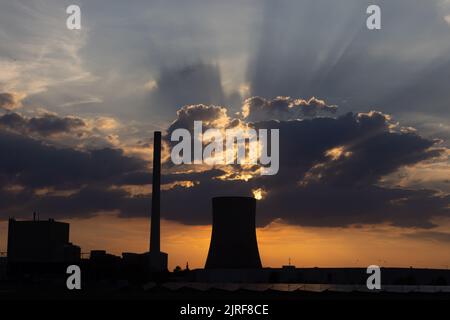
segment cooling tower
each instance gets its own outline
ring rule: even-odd
[[[257,244],[255,223],[256,199],[249,197],[217,197],[212,199],[213,213],[213,223],[211,241],[205,269],[229,269],[260,268],[262,267]]]

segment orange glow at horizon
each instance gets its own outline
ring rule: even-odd
[[[381,225],[344,228],[318,228],[293,226],[277,221],[257,230],[259,250],[264,267],[280,267],[287,264],[289,260],[298,267],[366,267],[372,264],[395,267],[404,267],[447,268],[450,264],[450,251],[447,243],[413,239],[402,236],[412,230]],[[81,246],[83,254],[95,249],[103,249],[120,256],[123,252],[134,252],[141,253],[147,251],[149,246],[149,223],[147,218],[120,218],[113,214],[104,214],[91,218],[62,220],[70,223],[71,229],[70,242]],[[179,264],[183,269],[188,261],[190,268],[203,268],[208,253],[211,230],[211,226],[190,226],[166,220],[161,220],[161,250],[169,254],[169,266],[172,271]],[[0,251],[6,251],[7,220],[0,223]]]

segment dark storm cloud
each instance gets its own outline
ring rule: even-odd
[[[212,128],[224,128],[228,126],[232,127],[235,125],[234,121],[239,121],[239,119],[230,119],[228,116],[228,112],[227,108],[213,105],[196,104],[198,105],[188,105],[184,106],[177,111],[177,116],[176,120],[172,122],[163,138],[163,139],[171,149],[177,142],[171,140],[172,133],[177,129],[188,129],[191,133],[191,143],[194,143],[194,139],[195,135],[193,134],[194,126],[194,121],[201,121],[203,131]],[[194,152],[193,148],[191,151]]]
[[[169,127],[167,131],[169,135],[175,130],[179,128],[184,128],[189,130],[193,130],[194,126],[194,121],[202,121],[203,125],[209,126],[219,121],[224,120],[226,121],[228,117],[226,108],[218,106],[210,105],[199,104],[197,105],[188,105],[184,106],[177,111],[177,118]]]
[[[289,97],[279,97],[269,100],[259,97],[250,97],[244,103],[244,116],[247,121],[256,122],[254,121],[277,120],[281,120],[300,119],[306,117],[314,117],[321,114],[334,113],[336,112],[337,108],[336,106],[328,105],[323,101],[314,97],[308,100],[298,99],[293,99]]]
[[[275,201],[269,198],[261,203],[260,208],[262,222],[269,221],[272,211],[280,212],[279,217],[290,224],[309,226],[324,226],[333,227],[346,226],[354,224],[366,224],[389,223],[396,226],[405,227],[431,228],[435,226],[431,221],[434,216],[448,216],[450,212],[447,206],[450,200],[450,196],[441,196],[438,192],[430,191],[416,191],[400,189],[390,189],[373,186],[345,187],[338,187],[321,184],[319,185],[311,185],[303,189],[287,188],[279,188],[273,196],[279,198]]]
[[[247,181],[237,180],[224,180],[227,169],[215,169],[202,172],[189,171],[178,173],[170,173],[171,166],[170,161],[164,164],[166,173],[162,179],[163,185],[181,181],[196,181],[193,186],[188,187],[174,184],[169,190],[164,190],[162,198],[162,217],[188,224],[211,224],[211,197],[228,195],[251,196],[254,189],[262,187],[268,194],[258,202],[257,225],[265,225],[278,218],[295,225],[334,227],[365,223],[369,224],[386,223],[404,227],[433,228],[432,218],[449,215],[450,196],[431,190],[409,190],[398,187],[383,187],[378,184],[383,177],[406,165],[413,165],[423,160],[430,160],[442,155],[445,150],[437,147],[436,142],[422,137],[411,131],[405,131],[385,114],[378,112],[351,113],[335,118],[320,117],[287,121],[265,121],[252,124],[257,128],[280,129],[280,170],[276,176],[256,176]],[[9,215],[24,216],[35,210],[57,217],[88,216],[103,211],[116,211],[123,217],[148,215],[150,197],[132,195],[120,186],[129,185],[146,185],[151,183],[151,176],[144,161],[124,155],[121,150],[107,149],[84,151],[56,148],[25,136],[1,130],[0,135],[0,147],[2,154],[0,161],[0,179],[3,187],[0,191],[0,207],[3,219]],[[202,105],[191,109],[187,107],[181,110],[174,124],[188,123],[198,117],[211,122],[227,119],[226,126],[233,122],[221,108]],[[45,194],[35,193],[36,188],[42,187],[70,193],[52,192]],[[235,167],[233,173],[239,173],[239,167]],[[15,184],[22,187],[14,189]]]
[[[427,148],[433,143],[412,134],[417,140],[417,144],[412,144],[402,153],[397,154],[389,159],[390,154],[385,152],[393,153],[392,149],[396,149],[396,140],[398,136],[400,141],[407,141],[411,135],[404,133],[390,131],[391,123],[388,116],[378,112],[355,114],[351,113],[335,118],[328,118],[322,117],[310,119],[287,121],[267,121],[254,124],[256,128],[278,129],[280,133],[280,170],[273,180],[278,180],[282,183],[289,181],[296,183],[304,179],[311,170],[320,170],[321,175],[328,166],[340,161],[354,161],[353,164],[361,167],[362,171],[368,174],[378,168],[386,165],[379,161],[371,161],[370,156],[380,152],[379,156],[388,162],[397,161],[395,166],[390,167],[390,170],[394,170],[410,157],[409,153],[418,152],[427,152]],[[332,161],[331,155],[335,148],[343,148],[343,155]],[[366,177],[360,176],[348,180],[355,183]],[[372,144],[372,139],[385,139],[382,143]],[[371,151],[369,156],[361,156],[370,151],[372,147],[377,150]],[[351,157],[345,157],[345,152],[353,153]],[[370,167],[371,163],[375,167]],[[289,180],[284,181],[285,177]],[[381,172],[375,179],[379,177]]]
[[[392,114],[415,111],[441,116],[449,114],[450,91],[448,87],[450,70],[450,27],[443,17],[449,13],[444,10],[443,1],[437,0],[424,1],[418,0],[377,1],[382,13],[382,30],[372,32],[366,28],[366,10],[371,1],[352,0],[346,1],[311,0],[302,1],[288,0],[281,4],[266,0],[260,39],[254,47],[248,70],[248,79],[251,85],[251,94],[267,97],[284,96],[318,96],[339,105],[343,111],[366,111],[371,107]]]
[[[304,187],[297,186],[290,180],[285,185],[281,183],[274,185],[263,179],[256,179],[248,181],[224,181],[216,179],[200,179],[200,183],[194,187],[188,189],[179,187],[164,192],[162,206],[165,218],[176,220],[188,224],[209,224],[211,220],[211,198],[215,196],[252,196],[252,190],[258,187],[263,187],[268,193],[267,198],[258,202],[257,225],[263,226],[278,218],[282,219],[289,224],[307,226],[328,227],[339,227],[362,223],[372,224],[388,222],[396,226],[429,228],[434,227],[430,220],[435,216],[448,216],[449,212],[447,206],[450,200],[450,196],[442,196],[432,191],[417,191],[381,188],[376,186],[342,187],[328,186],[324,184],[317,184]]]
[[[46,195],[37,195],[29,190],[20,192],[0,192],[0,206],[2,214],[0,218],[15,217],[26,217],[35,211],[39,212],[42,217],[63,218],[82,217],[90,216],[107,211],[118,211],[123,217],[128,216],[143,216],[149,213],[150,196],[130,196],[128,192],[120,189],[111,189],[104,185],[93,185],[84,187],[69,195],[60,195],[51,193]]]
[[[85,184],[100,182],[104,182],[133,170],[142,170],[145,166],[142,160],[125,156],[121,150],[108,148],[88,151],[83,151],[67,148],[57,148],[28,137],[0,130],[0,149],[2,153],[0,160],[0,176],[4,183],[18,184],[33,188],[44,187],[69,188],[79,187]]]
[[[88,186],[83,188],[78,192],[67,197],[61,196],[51,196],[34,200],[35,207],[49,215],[56,216],[65,216],[63,217],[93,215],[101,211],[112,211],[117,210],[124,216],[141,216],[148,214],[150,205],[150,198],[142,196],[130,196],[127,192],[120,189],[110,189],[103,186]]]
[[[117,210],[123,215],[140,216],[148,212],[149,199],[141,196],[132,196],[127,192],[119,188],[113,188],[112,184],[120,186],[122,178],[131,172],[144,172],[146,165],[144,161],[137,158],[125,156],[122,150],[108,148],[82,151],[69,148],[57,148],[26,136],[6,131],[0,129],[0,148],[2,156],[0,158],[0,219],[4,219],[9,216],[24,217],[37,210],[45,216],[58,217],[76,217],[92,215],[101,211]],[[48,190],[48,193],[38,193],[40,189]]]
[[[17,94],[11,93],[7,93],[3,92],[5,93],[0,93],[0,109],[11,110],[18,108],[21,106],[20,99]]]
[[[255,123],[256,128],[280,129],[280,170],[276,176],[258,176],[248,181],[223,181],[216,178],[196,176],[199,183],[188,189],[179,187],[166,191],[163,198],[163,210],[166,218],[194,224],[210,222],[210,200],[213,196],[230,195],[252,195],[252,190],[260,187],[268,192],[267,197],[258,202],[258,222],[262,226],[279,217],[292,224],[315,226],[343,226],[359,223],[379,223],[388,222],[398,226],[432,227],[431,219],[435,216],[445,216],[449,214],[448,204],[450,197],[431,190],[406,190],[399,188],[385,188],[377,185],[383,176],[391,173],[404,166],[441,156],[444,150],[436,147],[434,141],[425,139],[414,133],[405,131],[391,120],[389,116],[379,112],[354,114],[350,113],[337,118],[318,118],[290,121],[270,121]]]
[[[68,133],[76,129],[86,127],[86,123],[83,119],[76,117],[61,117],[51,114],[45,114],[41,116],[28,118],[17,113],[7,113],[0,117],[0,127],[17,132],[38,134],[42,136],[49,136],[62,133]]]

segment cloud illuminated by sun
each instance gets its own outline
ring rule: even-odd
[[[254,196],[256,200],[262,200],[267,194],[267,193],[264,189],[260,188],[259,188],[252,190],[253,196]]]
[[[346,149],[342,146],[339,146],[326,151],[325,155],[333,160],[337,160],[342,157],[349,157],[351,156],[351,152],[347,151],[344,150]]]

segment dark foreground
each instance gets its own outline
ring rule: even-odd
[[[103,317],[110,312],[116,316],[122,313],[128,317],[132,315],[140,316],[144,314],[159,315],[156,317],[148,316],[152,319],[261,319],[299,319],[299,314],[314,314],[323,316],[329,314],[334,317],[342,312],[346,319],[355,318],[361,319],[360,309],[383,315],[384,305],[388,305],[389,312],[396,308],[403,315],[416,313],[416,309],[425,305],[426,312],[442,307],[446,309],[450,300],[450,292],[437,292],[433,293],[417,292],[400,293],[390,292],[335,292],[327,290],[319,292],[297,290],[293,291],[281,291],[269,289],[262,291],[255,291],[242,289],[231,291],[218,289],[198,290],[191,288],[170,289],[160,286],[146,289],[142,287],[112,288],[107,286],[71,291],[65,289],[34,287],[27,286],[0,290],[0,304],[2,311],[4,306],[12,308],[14,312],[18,310],[36,310],[40,308],[45,314],[56,306],[56,300],[60,303],[68,304],[64,309],[79,313],[84,317],[86,311],[90,314],[98,312]],[[211,314],[205,314],[206,310],[210,310]]]
[[[60,287],[45,287],[37,285],[17,285],[13,287],[4,286],[0,288],[0,300],[44,300],[48,299],[69,300],[100,300],[104,299],[125,300],[182,301],[209,301],[213,302],[224,301],[292,301],[315,300],[344,300],[348,299],[369,300],[450,300],[450,292],[431,291],[427,292],[418,290],[416,286],[400,286],[394,292],[392,287],[387,291],[350,291],[350,288],[338,291],[332,288],[328,289],[325,285],[320,285],[321,289],[314,288],[299,289],[290,291],[273,289],[258,290],[238,289],[229,288],[223,289],[212,288],[206,289],[198,285],[198,288],[186,287],[172,288],[162,285],[140,286],[129,286],[121,288],[106,285],[75,290],[70,290]]]

